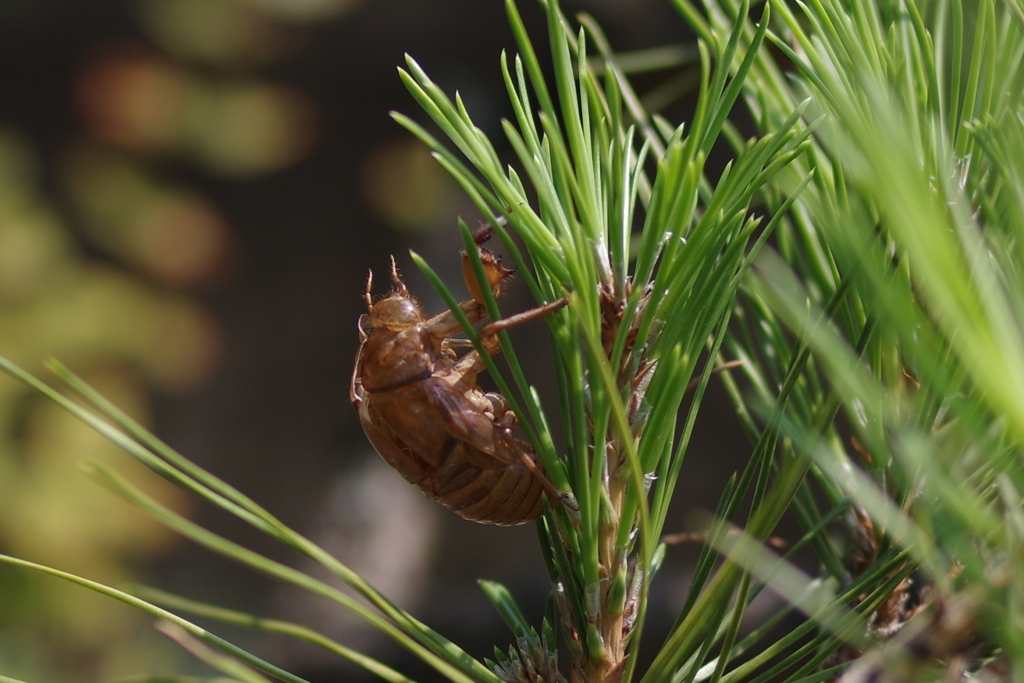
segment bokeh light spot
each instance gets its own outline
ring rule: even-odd
[[[165,60],[146,55],[125,55],[101,57],[85,67],[78,80],[78,97],[84,119],[96,135],[104,140],[142,151],[163,151],[172,149],[181,136],[190,84],[187,73]]]
[[[82,144],[68,154],[65,170],[66,183],[75,206],[80,211],[87,234],[97,245],[165,283],[180,288],[193,288],[215,279],[228,257],[232,243],[227,223],[211,203],[196,192],[160,182],[129,156],[96,145]]]
[[[363,0],[248,0],[249,2],[282,19],[298,23],[314,22],[341,16],[350,12],[360,5]]]
[[[285,32],[267,14],[251,4],[233,0],[141,0],[136,6],[140,22],[156,43],[170,52],[184,58],[210,64],[227,65],[263,64],[276,58],[287,43]]]
[[[310,150],[318,132],[317,119],[313,105],[295,90],[253,82],[233,82],[202,89],[190,104],[189,143],[210,170],[224,176],[241,177],[268,172],[287,166],[304,157]]]
[[[458,191],[457,185],[431,155],[428,149],[417,140],[407,139],[385,143],[371,150],[365,159],[361,175],[361,187],[364,200],[380,221],[391,227],[407,231],[419,231],[436,227],[443,218],[449,217],[457,203]]]
[[[78,83],[79,99],[84,118],[97,137],[133,151],[188,156],[198,161],[214,174],[230,177],[245,177],[270,172],[289,165],[308,154],[318,133],[316,112],[311,102],[297,91],[244,78],[206,78],[153,54],[122,54],[98,59],[84,69]]]

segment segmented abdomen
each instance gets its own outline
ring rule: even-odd
[[[485,469],[477,466],[463,450],[473,448],[464,443],[452,440],[450,449],[439,467],[429,477],[417,484],[427,495],[467,520],[506,526],[531,522],[543,515],[543,487],[540,481],[520,462]]]

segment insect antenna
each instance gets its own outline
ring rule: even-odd
[[[409,297],[411,296],[406,286],[398,274],[396,261],[393,255],[391,257],[391,278],[395,288],[402,297]]]
[[[373,304],[372,299],[372,292],[373,274],[372,270],[369,270],[366,285],[365,291],[364,298],[368,307],[371,308]]]

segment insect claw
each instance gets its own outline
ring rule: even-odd
[[[489,250],[485,249],[486,252],[503,272],[503,278],[510,277],[516,273],[516,268],[509,269],[505,268],[502,266],[503,256],[499,254],[495,254]]]
[[[482,263],[487,282],[494,296],[499,295],[504,281],[512,275],[514,271],[504,268],[501,264],[501,258],[485,247],[480,246],[480,240],[477,236],[477,250],[478,256]],[[471,260],[466,252],[461,251],[464,282],[471,296],[477,302],[482,304],[484,300]]]

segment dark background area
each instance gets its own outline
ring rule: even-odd
[[[347,398],[367,268],[383,272],[392,253],[429,309],[439,308],[406,255],[410,246],[423,254],[457,286],[458,215],[472,225],[480,218],[465,201],[456,198],[432,230],[401,231],[387,224],[366,200],[367,169],[378,150],[412,139],[387,114],[394,109],[426,122],[395,72],[409,52],[449,94],[459,88],[478,124],[499,144],[499,118],[510,115],[499,69],[499,51],[516,52],[501,3],[496,0],[384,0],[303,22],[270,16],[286,47],[254,66],[193,63],[155,43],[139,21],[139,3],[126,1],[5,0],[0,11],[0,124],[18,131],[36,150],[40,163],[40,185],[75,234],[86,257],[111,263],[156,288],[174,289],[200,303],[210,315],[220,339],[219,360],[201,380],[184,389],[153,388],[153,428],[159,436],[204,467],[237,486],[292,526],[333,548],[367,558],[375,544],[357,522],[377,513],[350,507],[376,462]],[[145,54],[213,78],[239,73],[300,92],[312,112],[309,149],[288,164],[244,177],[213,173],[184,154],[141,148],[102,138],[82,101],[83,73],[107,54]],[[201,279],[180,287],[123,262],[90,241],[60,171],[66,150],[86,137],[128,152],[159,178],[187,187],[205,197],[226,220],[230,237],[225,257]],[[407,572],[381,581],[416,581],[403,605],[476,656],[490,656],[493,644],[505,648],[512,639],[474,582],[481,577],[509,584],[532,619],[539,620],[548,587],[533,528],[487,528],[412,501],[418,519],[409,532],[429,534],[429,546]],[[147,572],[148,580],[168,590],[254,612],[300,619],[313,613],[304,599],[187,543],[180,543]],[[749,447],[717,382],[711,383],[667,531],[683,531],[688,510],[714,507],[723,483]],[[564,4],[567,16],[582,9],[595,15],[615,49],[630,50],[691,40],[681,21],[664,0],[599,0]],[[653,590],[646,638],[652,646],[661,639],[683,601],[696,547],[673,547]],[[239,633],[237,637],[299,674],[316,681],[357,680],[358,670],[304,648]],[[327,611],[314,619],[320,627],[396,661],[416,679],[431,680],[431,673]],[[197,506],[193,518],[274,558],[298,562],[237,522]],[[540,54],[547,52],[541,8],[525,0],[520,7]],[[365,485],[381,508],[406,510],[390,498],[393,484],[420,495],[389,471],[381,488]],[[385,558],[363,570],[374,584],[373,567],[406,560]],[[508,306],[528,306],[521,292],[512,291]],[[542,329],[522,333],[543,343]],[[685,103],[669,115],[685,116]]]

